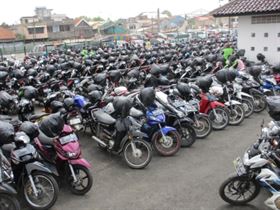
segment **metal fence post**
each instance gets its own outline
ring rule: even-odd
[[[1,61],[3,61],[3,55],[2,48],[0,48]]]

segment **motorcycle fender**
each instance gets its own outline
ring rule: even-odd
[[[232,105],[241,105],[241,103],[237,101],[233,100],[231,102]],[[226,106],[230,106],[230,102],[226,102],[225,104]]]
[[[254,99],[252,98],[254,97],[249,94],[242,92],[240,92],[241,97],[245,97],[247,98]]]
[[[146,138],[148,138],[148,135],[147,134],[142,132],[138,130],[132,132],[133,137]]]
[[[213,101],[215,102],[211,102],[210,105],[211,109],[215,109],[217,107],[225,107],[225,104],[222,103],[217,101]],[[210,110],[209,108],[208,112]]]
[[[175,127],[180,124],[185,123],[187,123],[191,125],[195,123],[194,122],[191,118],[187,117],[185,117],[185,118],[177,120],[173,123],[174,128]]]
[[[5,183],[1,183],[0,186],[0,193],[6,193],[12,195],[16,195],[17,193],[15,189],[9,185]]]
[[[91,166],[89,162],[83,158],[79,158],[81,159],[69,160],[69,164],[74,165],[81,165],[89,169],[90,167],[91,169]]]
[[[263,94],[260,90],[254,89],[250,89],[249,91],[251,95],[258,94],[259,95],[263,95]]]
[[[172,127],[166,126],[161,128],[161,132],[165,135],[169,133],[171,131],[176,131],[176,129]]]
[[[208,117],[208,114],[203,113],[199,113],[198,115],[206,117]]]
[[[50,164],[45,162],[46,163],[42,163],[37,161],[36,162],[30,163],[25,166],[26,168],[27,174],[29,175],[34,171],[40,171],[45,172],[50,174],[54,174],[55,176],[59,176],[58,172],[55,166],[54,166]]]

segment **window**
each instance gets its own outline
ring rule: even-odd
[[[52,33],[53,31],[53,27],[52,26],[48,26],[47,29],[48,32]]]
[[[278,46],[277,51],[280,52],[280,47],[279,48]]]
[[[268,37],[268,33],[264,33],[264,37]]]
[[[278,15],[273,15],[257,16],[252,16],[251,21],[252,24],[267,24],[276,23],[280,23],[280,15],[276,14]]]
[[[280,33],[278,33],[278,37],[280,38]]]
[[[44,33],[44,27],[37,27],[35,28],[28,28],[28,33],[31,34],[40,34]]]
[[[251,47],[251,51],[254,51],[255,49],[255,47]]]
[[[70,25],[60,25],[59,27],[59,31],[62,32],[66,31],[70,31]]]
[[[255,33],[251,33],[251,37],[255,37]]]
[[[268,47],[264,47],[264,51],[268,51]]]

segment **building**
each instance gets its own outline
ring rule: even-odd
[[[259,52],[266,56],[268,62],[272,64],[279,63],[280,61],[280,0],[234,0],[210,13],[215,17],[229,17],[238,16],[238,48],[247,50],[245,56],[250,60],[256,61],[256,56]]]
[[[10,42],[15,40],[16,38],[15,33],[9,29],[8,28],[0,27],[0,42]]]
[[[85,39],[90,38],[92,38],[94,35],[94,31],[91,25],[84,19],[75,19],[74,22],[74,30],[75,38]]]

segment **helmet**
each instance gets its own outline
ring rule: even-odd
[[[37,125],[31,122],[27,121],[26,121],[22,123],[19,129],[21,131],[22,131],[28,135],[31,140],[37,137],[38,135],[39,137],[39,129]]]
[[[180,94],[181,95],[185,98],[189,97],[189,96],[191,92],[189,85],[185,83],[181,82],[179,82],[176,87]]]
[[[265,60],[265,56],[263,54],[259,53],[257,55],[257,59],[262,62]]]
[[[155,97],[155,92],[154,88],[150,87],[145,87],[147,88],[144,88],[140,91],[139,98],[144,105],[148,107],[149,106],[150,106],[154,103]]]
[[[64,108],[68,111],[70,111],[74,109],[75,104],[74,103],[74,99],[72,98],[68,98],[64,99],[63,105],[64,103]]]
[[[91,91],[88,95],[90,102],[94,104],[99,101],[101,100],[102,96],[103,95],[101,91],[96,90],[92,90],[94,91]]]
[[[15,131],[14,133],[14,128],[10,123],[2,121],[0,121],[0,133],[1,137],[0,142],[0,146],[2,146],[2,145],[11,143],[14,139]]]
[[[59,101],[52,101],[50,105],[52,112],[52,113],[56,113],[60,111],[61,109],[62,107],[63,109],[63,103]]]
[[[219,86],[213,86],[215,87],[211,87],[209,91],[210,93],[211,94],[218,97],[223,95],[223,88]]]

